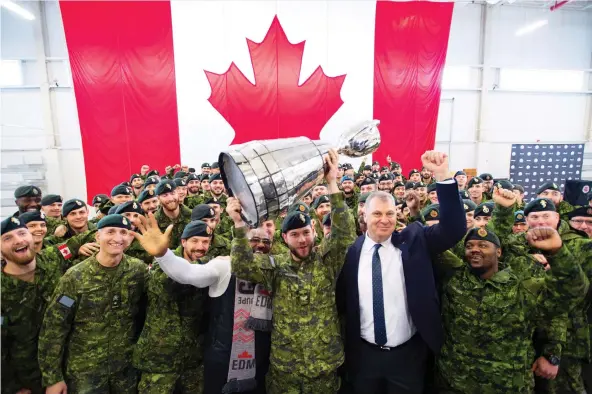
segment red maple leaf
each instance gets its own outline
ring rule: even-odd
[[[234,145],[256,139],[270,139],[306,136],[312,139],[318,139],[322,128],[342,105],[340,91],[346,75],[327,77],[320,65],[302,85],[298,85],[305,41],[294,44],[290,43],[276,15],[262,43],[247,40],[255,77],[255,84],[251,83],[233,62],[225,73],[219,74],[205,71],[212,90],[211,96],[208,100],[233,128],[235,132]]]
[[[240,359],[251,358],[253,357],[253,355],[249,353],[246,350],[236,356]]]

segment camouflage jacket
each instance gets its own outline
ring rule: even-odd
[[[128,248],[126,249],[125,254],[129,256],[137,259],[143,261],[147,265],[153,264],[154,257],[149,254],[141,245],[138,240],[134,238],[134,239]]]
[[[513,256],[514,261],[512,265],[518,267],[520,274],[516,274],[512,267],[499,271],[490,279],[484,280],[472,273],[467,264],[449,251],[441,255],[440,263],[446,267],[446,274],[442,278],[442,316],[445,336],[444,343],[437,364],[442,392],[469,393],[530,393],[532,389],[532,338],[535,326],[541,315],[556,316],[580,302],[588,290],[588,280],[567,247],[563,246],[558,253],[548,258],[554,268],[552,275],[532,277],[525,273],[529,270],[521,267],[530,267],[533,259],[529,256]]]
[[[344,361],[343,347],[340,335],[339,321],[335,301],[335,289],[337,277],[344,263],[346,250],[355,239],[355,227],[351,213],[344,203],[342,193],[331,195],[332,211],[332,237],[323,255],[314,250],[304,261],[294,261],[289,253],[273,256],[274,265],[267,255],[253,254],[246,237],[246,227],[235,229],[235,238],[232,244],[231,258],[233,270],[237,276],[256,283],[261,283],[272,292],[274,306],[272,340],[270,364],[273,368],[283,372],[311,378],[324,374],[334,372]]]
[[[77,233],[66,223],[67,231],[62,238],[54,235],[48,236],[46,238],[47,242],[53,245],[60,244],[77,235],[84,234],[97,229],[96,224],[89,221],[88,224],[88,230],[82,233]]]
[[[67,223],[65,219],[61,218],[57,218],[46,216],[46,220],[47,232],[51,237],[53,235],[57,227],[61,225],[66,225]]]
[[[169,225],[173,224],[173,228],[170,239],[169,248],[173,250],[178,247],[181,243],[181,236],[184,230],[186,225],[191,222],[191,210],[184,205],[180,205],[179,216],[173,220],[166,216],[163,210],[163,207],[159,207],[155,214],[155,218],[157,221],[160,230],[164,232]]]
[[[203,333],[208,326],[203,317],[204,303],[207,296],[206,289],[200,289],[193,286],[176,283],[163,272],[156,261],[149,272],[147,292],[148,303],[146,313],[146,320],[142,331],[133,351],[133,366],[144,372],[157,373],[180,372],[186,369],[194,369],[201,365],[203,358]],[[178,256],[183,257],[183,250],[181,245],[174,253]],[[197,263],[206,263],[210,259],[206,257]]]
[[[568,221],[568,213],[569,213],[575,209],[570,203],[564,200],[563,200],[558,204],[557,208],[557,212],[559,213],[562,220]]]
[[[46,311],[39,339],[39,360],[44,386],[50,386],[60,381],[84,374],[93,374],[102,375],[121,370],[131,365],[133,346],[137,337],[139,319],[142,315],[143,309],[142,301],[147,285],[148,270],[145,264],[138,260],[124,255],[119,265],[111,269],[101,266],[95,257],[91,257],[67,271],[60,280]]]
[[[57,246],[45,248],[36,255],[36,265],[34,282],[27,282],[0,272],[1,288],[1,310],[2,352],[2,392],[14,393],[23,388],[41,387],[41,374],[37,360],[37,344],[43,318],[47,305],[62,274],[70,267],[80,245],[75,237],[67,241],[64,245],[68,247],[61,253]]]
[[[202,194],[198,194],[194,195],[189,195],[185,198],[184,205],[190,209],[192,209],[196,206],[203,203],[203,198]]]
[[[357,212],[357,208],[359,196],[360,195],[354,192],[351,196],[347,197],[344,193],[344,199],[346,204],[352,211],[353,212]]]

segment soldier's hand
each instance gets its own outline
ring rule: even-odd
[[[559,366],[555,366],[550,363],[546,358],[541,356],[534,363],[532,367],[532,371],[538,376],[547,379],[555,379],[558,372]]]
[[[45,393],[46,394],[67,394],[67,386],[64,380],[59,382],[47,387]]]
[[[447,154],[435,151],[426,151],[421,157],[422,165],[428,170],[433,173],[436,180],[438,181],[442,181],[448,177],[449,173],[448,158]]]
[[[330,149],[327,154],[324,158],[325,166],[325,179],[329,187],[329,192],[332,193],[338,192],[330,189],[333,183],[337,187],[336,181],[337,183],[339,155],[336,150]]]
[[[549,270],[550,268],[550,266],[545,256],[541,254],[532,254],[533,258],[544,267],[545,271]]]
[[[138,229],[141,234],[131,230],[131,232],[145,250],[151,255],[157,257],[162,257],[167,252],[172,230],[173,230],[173,225],[168,226],[164,233],[162,233],[155,218],[153,213],[149,212],[148,217],[140,216],[140,222],[138,225]]]
[[[59,225],[54,232],[54,235],[61,238],[62,237],[66,234],[67,230],[67,227],[64,225]]]
[[[526,233],[526,238],[530,246],[534,247],[533,248],[542,250],[552,254],[556,253],[562,246],[562,241],[559,234],[554,228],[547,227],[530,228]]]
[[[227,204],[226,211],[228,215],[234,223],[235,227],[243,227],[245,224],[241,215],[242,210],[240,202],[237,198],[233,197],[229,197],[227,200]]]
[[[420,204],[420,200],[419,196],[416,191],[410,190],[406,193],[405,199],[406,205],[409,209],[409,210],[412,215],[416,215],[418,213]]]
[[[87,243],[81,246],[78,253],[81,255],[89,257],[98,252],[99,250],[99,244],[97,243],[93,242],[91,243]]]
[[[512,207],[516,202],[516,195],[510,190],[499,188],[496,186],[494,186],[493,196],[492,196],[494,203],[507,208]]]

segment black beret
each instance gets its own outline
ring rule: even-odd
[[[421,182],[416,182],[415,184],[415,188],[419,188],[426,187],[426,184],[424,182],[420,181]]]
[[[427,207],[423,210],[422,214],[426,221],[435,220],[440,220],[439,213],[439,204],[432,204]]]
[[[83,201],[79,199],[71,199],[67,201],[62,205],[62,216],[66,217],[66,216],[74,210],[82,208],[86,208],[86,203]]]
[[[361,173],[358,173],[354,174],[354,177],[356,181],[361,178],[364,177],[366,177]]]
[[[465,175],[466,177],[466,173],[463,171],[457,171],[454,176],[455,177],[461,175]]]
[[[109,199],[107,199],[100,203],[98,210],[102,213],[102,214],[107,215],[110,209],[110,208],[114,206],[113,202]]]
[[[341,180],[342,183],[346,181],[350,181],[353,182],[353,179],[351,177],[347,176],[343,176]]]
[[[194,180],[200,180],[199,177],[199,175],[194,173],[190,173],[187,178],[187,182]]]
[[[545,190],[549,190],[560,191],[559,185],[553,182],[547,182],[538,188],[536,193],[539,194],[545,191]]]
[[[524,193],[525,191],[523,187],[524,186],[518,185],[513,185],[512,191],[513,190],[517,190],[521,193]]]
[[[192,237],[210,237],[213,232],[210,226],[204,222],[200,220],[193,220],[188,224],[186,225],[181,236],[181,239],[188,239]]]
[[[553,211],[554,213],[556,210],[555,204],[549,199],[545,198],[537,198],[528,203],[525,207],[524,212],[527,217],[531,212]]]
[[[150,176],[152,177],[148,177],[145,182],[145,187],[152,184],[156,185],[160,182],[159,178],[155,176]]]
[[[412,181],[405,183],[405,189],[407,190],[411,189],[415,189],[417,187],[415,182],[410,182]]]
[[[207,174],[201,174],[199,177],[200,182],[207,181],[209,182],[209,175]]]
[[[131,187],[131,183],[127,181],[125,181],[120,184],[122,186]]]
[[[487,203],[482,203],[478,205],[475,209],[474,213],[474,217],[483,216],[492,216],[494,205],[492,202],[485,202]]]
[[[137,202],[141,204],[143,202],[149,199],[156,197],[154,190],[145,190],[141,192],[137,199]]]
[[[154,176],[158,176],[160,175],[158,170],[152,170],[145,175],[148,177]]]
[[[524,211],[520,210],[519,210],[515,212],[514,213],[514,223],[525,223],[526,221]]]
[[[412,169],[409,173],[409,177],[413,176],[411,175],[418,173],[416,174],[421,174],[419,173],[421,172],[416,169]]]
[[[372,193],[361,193],[358,199],[358,205],[361,201],[361,203],[365,203],[367,199],[371,194]]]
[[[112,197],[119,195],[131,195],[132,193],[132,191],[130,187],[123,185],[117,185],[112,189],[111,194]]]
[[[109,196],[108,196],[105,194],[99,194],[95,196],[94,196],[92,201],[92,205],[94,205],[98,203],[100,204],[106,201],[107,200],[109,200]]]
[[[394,187],[395,189],[399,187],[405,187],[406,185],[402,182],[396,182],[394,185]]]
[[[119,206],[120,205],[114,205],[110,207],[107,213],[107,215],[110,215],[115,214]]]
[[[351,163],[345,163],[344,162],[343,167],[345,170],[353,169],[353,167]]]
[[[483,182],[483,180],[479,177],[474,177],[468,182],[467,187],[469,189],[473,186],[477,184],[482,184]]]
[[[470,197],[467,191],[465,190],[461,190],[460,189],[459,194],[462,200],[463,199],[470,199]]]
[[[475,211],[475,210],[477,207],[477,206],[472,200],[468,199],[463,199],[463,206],[465,213]]]
[[[205,162],[206,163],[202,163],[201,168],[211,168],[209,163]]]
[[[479,175],[479,179],[480,178],[485,181],[489,181],[493,180],[493,178],[491,174],[487,173],[482,173],[484,174]]]
[[[171,180],[165,179],[167,180],[163,180],[156,186],[155,190],[155,194],[158,196],[162,194],[173,192],[176,188],[176,187],[175,183]]]
[[[213,204],[222,205],[220,201],[216,198],[215,197],[211,197],[204,202],[206,204]]]
[[[289,207],[288,212],[289,213],[293,212],[297,212],[304,213],[308,215],[310,210],[310,209],[307,204],[304,203],[299,201]]]
[[[52,194],[48,194],[41,199],[41,206],[48,206],[55,203],[64,201],[60,195]]]
[[[321,204],[326,203],[330,203],[330,199],[328,195],[322,195],[318,197],[317,197],[312,204],[312,208],[315,209],[317,209]]]
[[[568,213],[568,218],[571,219],[575,217],[592,217],[592,207],[588,206],[589,207],[580,207]],[[22,216],[25,214],[21,214],[20,217],[22,221]]]
[[[373,161],[372,165],[379,165],[379,161]]]
[[[139,203],[135,201],[128,201],[116,206],[118,207],[117,208],[115,212],[117,214],[121,214],[130,212],[131,213],[137,213],[143,215],[144,215],[144,212]]]
[[[482,227],[478,228],[474,228],[469,230],[465,238],[465,245],[470,240],[484,240],[490,242],[494,244],[498,247],[502,246],[501,245],[500,241],[497,235],[493,232]]]
[[[185,179],[179,178],[177,178],[173,180],[173,181],[176,187],[185,186],[187,186],[187,181]]]
[[[370,177],[366,177],[364,180],[363,182],[362,180],[361,186],[370,185],[376,185],[376,180],[374,178]]]
[[[322,225],[330,227],[331,225],[331,213],[326,213],[328,214],[325,214],[322,220]]]
[[[26,228],[25,224],[21,222],[22,221],[18,218],[14,217],[9,217],[7,218],[1,222],[1,229],[0,234],[4,234],[17,229],[22,228]]]
[[[133,174],[132,176],[131,174],[130,181],[128,182],[132,183],[134,179],[140,178],[141,180],[141,175],[139,174]]]
[[[370,165],[365,165],[363,170],[367,171],[366,170],[370,171],[372,170],[372,166]]]
[[[218,162],[213,162],[211,166],[212,169],[216,169],[220,167],[219,166]]]
[[[432,183],[427,186],[427,192],[430,193],[436,191],[437,185],[436,183]]]
[[[27,223],[35,221],[41,221],[46,222],[46,217],[44,213],[40,211],[28,211],[30,212],[26,212],[19,215],[19,219],[20,219],[22,223],[26,225]]]
[[[97,225],[97,229],[102,229],[108,227],[124,228],[130,230],[131,230],[131,224],[129,220],[123,216],[119,214],[110,214],[100,219]]]
[[[213,208],[206,204],[199,204],[192,209],[191,218],[191,220],[195,220],[210,219],[215,217],[215,212]]]
[[[222,179],[220,174],[218,173],[214,174],[213,174],[209,176],[209,181],[211,182],[215,180],[220,180]]]
[[[383,166],[381,169],[381,171],[386,171],[384,170],[389,171],[390,170],[388,166]]]
[[[194,168],[188,168],[188,172],[191,174],[196,172],[196,169]]]
[[[341,163],[339,164],[338,165],[338,169],[343,169],[343,165]]]
[[[184,171],[178,171],[178,172],[174,174],[173,179],[177,179],[186,177],[187,175],[188,174]]]
[[[392,180],[392,179],[390,174],[384,174],[380,176],[379,181],[379,182],[388,181]]]
[[[285,218],[282,223],[282,233],[286,233],[289,231],[302,228],[310,225],[311,221],[310,216],[300,212],[293,212],[288,214]]]
[[[14,197],[16,198],[27,197],[41,197],[42,193],[40,189],[36,186],[30,185],[26,185],[28,186],[21,186],[16,189],[14,193]]]
[[[495,186],[506,190],[513,190],[514,186],[510,181],[503,179],[505,180],[500,180],[495,182]]]
[[[399,168],[401,167],[400,163],[392,161],[390,164],[390,167],[393,168]]]
[[[380,173],[378,172],[372,172],[372,174],[370,176],[376,180],[378,180],[380,177]]]

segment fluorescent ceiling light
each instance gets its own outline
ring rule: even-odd
[[[5,0],[1,0],[0,3],[0,7],[3,7],[17,14],[23,18],[27,20],[33,20],[36,18],[35,17],[32,13],[21,6],[11,1]]]
[[[515,36],[521,36],[532,32],[548,24],[548,20],[542,20],[538,21],[528,25],[521,28],[516,31]]]

